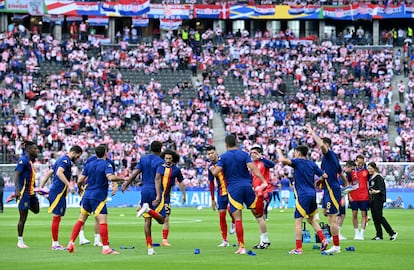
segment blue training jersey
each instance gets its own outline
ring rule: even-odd
[[[61,181],[57,175],[57,171],[61,166],[63,168],[65,177],[70,181],[71,175],[71,171],[72,163],[70,158],[66,155],[64,155],[56,161],[53,167],[53,179],[52,184],[50,190],[50,192],[57,193],[59,193],[63,191],[66,187],[65,183]]]
[[[109,187],[107,175],[110,174],[114,174],[113,168],[111,164],[105,160],[101,159],[96,159],[88,164],[87,169],[85,176],[88,177],[88,184],[84,194],[83,198],[92,199],[102,201],[106,199]]]
[[[87,169],[87,165],[91,162],[98,159],[99,158],[95,155],[94,155],[90,157],[85,161],[85,162],[83,166],[82,175],[86,175],[84,173]],[[106,161],[110,163],[112,166],[114,170],[114,172],[116,171],[116,167],[114,161],[110,159],[107,158]]]
[[[18,183],[20,191],[20,192],[23,196],[23,194],[34,195],[35,194],[34,190],[35,186],[35,175],[36,175],[34,167],[30,159],[27,155],[22,155],[19,159],[16,166],[15,171],[17,171],[21,174],[19,174]]]
[[[281,186],[281,190],[290,190],[290,187],[291,183],[289,178],[285,177],[283,177],[280,182]]]
[[[146,189],[155,190],[155,177],[157,170],[157,168],[163,164],[164,160],[159,156],[157,155],[152,154],[142,157],[136,166],[136,169],[140,170],[142,174],[142,190]]]
[[[230,150],[223,154],[221,156],[216,165],[223,168],[225,178],[227,183],[227,187],[229,191],[235,190],[233,188],[244,186],[252,186],[252,178],[246,164],[252,162],[250,155],[243,151],[236,149],[234,150]]]
[[[314,184],[315,180],[315,175],[322,176],[324,172],[312,161],[306,159],[300,158],[291,160],[294,171],[294,183],[297,196],[305,196],[303,197],[312,196],[316,196],[316,192]]]
[[[328,179],[327,180],[330,188],[333,189],[339,189],[340,187],[340,182],[338,182],[338,174],[342,173],[342,168],[339,162],[339,160],[336,154],[331,150],[330,150],[325,154],[323,156],[321,166],[322,170],[328,175]]]

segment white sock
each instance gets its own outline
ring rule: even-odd
[[[94,242],[96,243],[100,242],[100,234],[96,234],[95,232],[95,238]]]
[[[59,243],[58,241],[52,241],[52,246],[56,246],[60,244]]]
[[[355,234],[359,234],[359,229],[357,228],[353,229],[355,230]]]
[[[265,243],[269,242],[268,238],[268,234],[267,232],[265,233],[261,233],[260,238],[261,243],[264,243],[267,242]]]
[[[109,245],[105,245],[104,244],[103,249],[109,249]]]
[[[24,243],[23,238],[24,237],[18,237],[18,243]]]
[[[85,239],[84,230],[81,230],[79,233],[79,237],[80,241],[86,240]]]
[[[360,235],[364,235],[364,231],[366,230],[362,229],[361,229],[360,233],[362,234]]]

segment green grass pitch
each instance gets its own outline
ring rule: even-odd
[[[237,247],[220,248],[216,246],[221,242],[217,212],[205,208],[200,211],[194,208],[178,208],[172,209],[169,241],[172,247],[155,247],[157,256],[147,256],[143,228],[143,218],[137,219],[133,208],[110,208],[108,217],[109,231],[109,239],[112,247],[121,252],[121,255],[101,255],[101,249],[90,245],[82,246],[76,245],[76,254],[70,254],[65,251],[50,251],[51,242],[50,235],[51,216],[44,207],[38,215],[30,213],[26,225],[24,239],[31,249],[16,249],[18,210],[6,207],[4,214],[0,214],[0,270],[35,269],[117,269],[156,269],[162,270],[169,269],[190,270],[231,269],[239,270],[246,269],[320,269],[373,269],[377,270],[404,269],[414,269],[414,210],[384,210],[384,215],[399,234],[398,239],[392,243],[385,233],[383,241],[370,241],[375,234],[374,226],[371,220],[365,234],[366,241],[354,241],[350,210],[341,233],[349,239],[341,242],[342,252],[333,256],[322,256],[319,251],[312,249],[313,243],[304,244],[304,255],[288,255],[287,252],[294,247],[294,231],[293,208],[281,213],[278,208],[269,212],[268,229],[271,245],[268,250],[256,250],[256,256],[240,255],[233,254]],[[259,232],[258,225],[249,211],[243,211],[246,248],[249,249],[259,241]],[[79,209],[68,209],[66,216],[62,218],[59,237],[61,245],[66,245],[69,239],[71,229],[78,216]],[[161,243],[161,226],[153,221],[153,243]],[[93,240],[93,220],[89,220],[86,225],[85,233],[88,239]],[[230,245],[236,244],[236,235],[229,235]],[[344,251],[347,246],[355,246],[355,252]],[[200,254],[194,254],[194,248],[200,248]],[[136,248],[121,250],[121,246]],[[326,222],[326,217],[320,220]]]

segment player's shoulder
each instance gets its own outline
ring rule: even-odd
[[[85,165],[95,160],[97,160],[97,156],[96,155],[92,155],[94,156],[90,156],[85,162],[84,165]]]
[[[105,166],[108,168],[110,168],[114,169],[114,167],[113,163],[106,160],[105,162]]]
[[[70,156],[65,155],[61,157],[58,161],[60,163],[66,164],[70,164],[71,162],[70,158],[68,157]]]
[[[24,162],[28,160],[26,156],[24,155],[20,157],[17,162],[17,165],[20,165],[24,163]]]

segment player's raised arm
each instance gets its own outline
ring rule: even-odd
[[[279,157],[279,161],[283,163],[282,164],[291,166],[292,164],[291,160],[285,157],[283,154],[282,150],[279,148],[276,149],[276,150]]]
[[[309,133],[313,138],[317,144],[318,146],[321,150],[323,154],[326,154],[329,150],[329,148],[327,146],[320,137],[316,134],[312,128],[310,123],[308,123],[307,122],[306,127]]]

